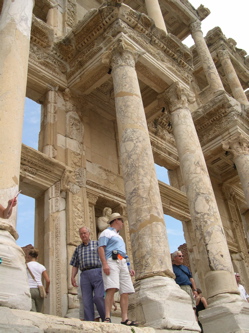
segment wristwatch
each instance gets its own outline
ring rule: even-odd
[[[193,289],[193,291],[197,291],[197,289]]]

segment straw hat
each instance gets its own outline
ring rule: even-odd
[[[112,213],[110,216],[110,217],[107,223],[109,224],[114,221],[114,220],[119,218],[123,219],[125,218],[118,213]]]

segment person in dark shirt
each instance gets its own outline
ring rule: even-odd
[[[196,307],[196,303],[195,298],[197,295],[197,290],[195,282],[189,269],[187,266],[183,265],[183,256],[181,251],[175,251],[172,255],[173,270],[175,274],[176,278],[175,280],[178,285],[186,292],[190,295],[192,301],[192,305],[195,310]]]

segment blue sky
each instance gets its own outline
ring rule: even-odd
[[[192,0],[191,3],[196,9],[201,4],[210,9],[211,13],[202,23],[202,30],[205,36],[208,31],[216,26],[220,26],[223,32],[227,38],[232,38],[237,41],[237,47],[245,50],[249,53],[249,44],[247,36],[247,24],[249,8],[249,0],[236,0],[236,3],[232,1],[202,0]],[[16,243],[20,246],[24,246],[28,244],[33,244],[34,226],[34,199],[28,197],[23,195],[19,195],[18,204],[17,230],[19,234],[19,238]],[[25,115],[23,131],[23,143],[36,149],[38,145],[38,136],[40,125],[40,105],[35,103],[30,100],[26,99],[25,108]],[[181,222],[176,220],[169,216],[165,216],[167,227],[167,232],[169,241],[170,251],[172,252],[177,249],[177,247],[185,242],[183,235],[182,226]],[[160,167],[156,167],[158,179],[168,184],[167,170]],[[193,45],[192,37],[188,37],[184,42],[187,46]]]

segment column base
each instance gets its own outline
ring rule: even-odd
[[[4,230],[0,230],[0,244],[1,272],[0,295],[0,306],[23,310],[31,310],[31,299],[26,270],[24,253],[20,247],[16,245],[15,239],[13,237],[8,231]]]
[[[226,303],[226,304],[208,308],[203,311],[199,312],[199,319],[203,326],[204,332],[221,333],[249,333],[249,304],[245,301],[241,300],[239,301],[230,303]]]
[[[137,320],[140,324],[158,329],[162,329],[185,332],[185,330],[189,332],[200,332],[200,328],[196,320],[189,295],[178,286],[172,278],[156,276],[155,277],[147,278],[139,281],[135,283],[135,294],[130,295],[129,302],[129,318],[133,320]]]

